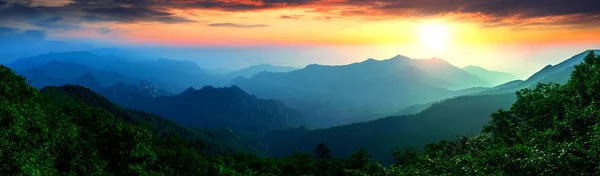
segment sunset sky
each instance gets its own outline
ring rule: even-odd
[[[309,63],[330,64],[344,64],[361,61],[368,58],[385,59],[399,54],[414,58],[442,58],[457,66],[477,65],[494,70],[510,72],[522,77],[526,77],[548,64],[555,64],[584,50],[600,48],[600,1],[596,0],[0,0],[0,35],[19,35],[49,40],[92,43],[96,46],[105,46],[145,48],[162,57],[197,61],[202,68],[237,68],[263,62],[301,67]],[[221,61],[202,62],[208,58]]]

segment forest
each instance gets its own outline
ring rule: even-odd
[[[317,144],[310,153],[297,152],[285,157],[262,157],[252,152],[258,144],[239,140],[251,138],[253,134],[233,131],[185,127],[154,114],[123,108],[109,101],[100,95],[84,87],[69,85],[58,87],[46,87],[40,90],[28,85],[26,79],[7,67],[0,66],[0,143],[0,173],[12,173],[16,175],[320,175],[506,175],[596,175],[600,175],[600,91],[595,90],[600,86],[600,56],[590,52],[581,64],[575,66],[569,80],[565,84],[547,83],[516,91],[516,101],[509,109],[499,110],[491,114],[491,120],[479,134],[458,137],[453,140],[445,140],[429,144],[419,151],[412,148],[400,148],[389,154],[395,159],[393,164],[383,165],[371,159],[370,151],[359,147],[348,157],[334,157],[327,143]]]

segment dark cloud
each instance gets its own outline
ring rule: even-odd
[[[583,25],[590,23],[596,25],[600,23],[600,0],[382,0],[374,1],[352,0],[335,3],[342,6],[359,7],[363,7],[358,10],[354,9],[348,10],[342,10],[341,16],[370,16],[393,17],[417,16],[422,17],[443,15],[452,13],[465,14],[478,14],[488,17],[483,22],[501,25],[500,23],[496,23],[497,19],[510,18],[517,21],[509,22],[501,22],[508,24],[514,23],[525,24],[528,19],[539,18],[544,18],[560,16],[568,16],[569,18],[558,20],[551,20],[541,23],[552,24],[577,25]],[[535,22],[537,25],[541,22]]]
[[[299,19],[303,16],[301,15],[282,15],[278,18],[283,19]]]
[[[101,28],[97,28],[98,31],[103,34],[107,34],[112,32],[116,29],[112,29],[104,27],[99,27]]]
[[[63,22],[63,18],[58,16],[53,16],[53,17],[37,19],[33,19],[28,21],[27,23],[31,25],[32,25],[48,29],[60,29],[65,30],[74,29],[78,29],[80,28],[76,25],[70,24],[67,22]]]
[[[170,0],[170,4],[182,8],[212,9],[216,9],[226,11],[244,11],[263,10],[270,9],[283,8],[296,7],[311,4],[317,4],[322,0]]]
[[[255,28],[268,27],[268,25],[262,24],[257,24],[249,25],[245,24],[227,23],[211,23],[213,24],[208,24],[208,26],[215,27],[222,27],[239,28]]]
[[[26,30],[24,33],[25,36],[31,37],[37,39],[44,39],[46,35],[46,32],[41,30]]]
[[[11,33],[19,31],[18,29],[7,27],[0,26],[0,34],[9,33]]]
[[[63,29],[73,27],[82,22],[100,22],[104,21],[119,22],[137,22],[142,21],[172,23],[190,22],[191,20],[168,11],[170,9],[207,9],[233,12],[256,11],[299,7],[306,8],[306,11],[323,15],[314,19],[349,18],[364,18],[368,19],[389,18],[420,17],[429,17],[450,14],[467,14],[480,16],[470,16],[468,20],[477,20],[487,23],[488,26],[521,25],[528,23],[539,25],[538,23],[558,25],[600,25],[600,0],[339,0],[335,1],[327,0],[75,0],[63,6],[57,7],[38,6],[32,5],[35,0],[0,0],[0,23],[8,20],[25,21],[30,24],[44,28]],[[569,18],[554,19],[546,21],[527,21],[536,18],[547,18],[567,15]],[[217,25],[223,27],[247,27],[233,24]],[[296,16],[284,15],[280,19],[296,19]],[[500,20],[498,19],[511,19],[512,21]]]
[[[141,21],[152,22],[175,23],[192,21],[173,13],[167,12],[168,6],[162,7],[154,0],[75,0],[62,6],[35,6],[33,0],[0,0],[0,11],[3,15],[0,15],[0,22],[25,22],[32,25],[48,29],[70,29],[77,28],[79,23],[84,22],[101,22],[105,21],[116,22],[139,22]]]

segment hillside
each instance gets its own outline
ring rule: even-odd
[[[227,76],[228,78],[233,79],[239,77],[244,77],[249,78],[261,72],[288,72],[300,69],[298,68],[286,66],[282,66],[267,64],[261,64],[259,65],[255,65],[239,70],[228,73]]]
[[[500,93],[515,92],[521,89],[526,88],[531,88],[535,87],[539,83],[548,83],[553,82],[562,84],[567,82],[575,66],[583,61],[586,55],[592,51],[600,54],[600,50],[586,50],[558,64],[554,65],[548,65],[528,78],[527,80],[509,85],[502,85],[490,90],[480,92],[479,94],[489,94]]]
[[[509,82],[515,80],[519,79],[518,78],[512,74],[508,73],[501,72],[489,70],[479,66],[470,65],[463,68],[462,69],[469,73],[478,77],[494,86]]]
[[[65,85],[60,87],[50,86],[42,88],[40,92],[54,102],[67,104],[77,102],[82,103],[93,108],[99,108],[105,110],[119,119],[141,125],[149,126],[152,129],[159,135],[165,137],[171,137],[175,136],[194,141],[204,141],[208,150],[213,153],[229,153],[242,152],[255,153],[259,154],[264,152],[264,147],[257,140],[252,138],[249,134],[225,129],[207,129],[193,128],[181,125],[158,115],[152,114],[137,110],[123,108],[111,102],[106,98],[95,92],[85,87],[74,85]]]
[[[359,147],[363,147],[371,152],[374,160],[387,164],[391,163],[393,158],[390,154],[393,150],[406,147],[421,148],[426,144],[444,139],[452,139],[459,135],[470,135],[479,133],[490,120],[489,114],[501,109],[506,109],[517,100],[515,94],[468,96],[449,99],[432,105],[428,108],[414,115],[392,116],[367,122],[339,126],[311,131],[305,129],[301,134],[296,130],[279,131],[272,133],[275,137],[270,137],[271,153],[277,156],[289,155],[294,150],[306,152],[311,150],[313,146],[319,143],[327,143],[336,156],[348,156]],[[285,135],[288,131],[292,131],[289,137]]]

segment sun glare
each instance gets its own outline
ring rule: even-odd
[[[441,24],[425,24],[423,25],[422,25],[419,31],[420,39],[425,48],[429,49],[440,50],[444,49],[447,42],[448,36],[448,31],[447,27]]]

